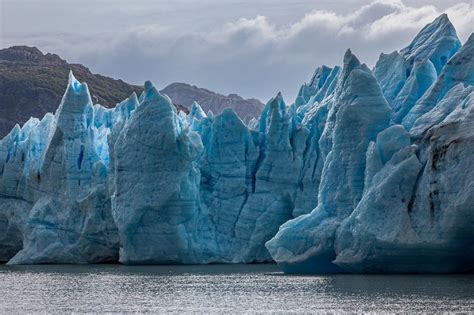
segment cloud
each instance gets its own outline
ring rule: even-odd
[[[459,37],[464,41],[470,36],[470,34],[474,32],[474,9],[473,4],[463,3],[459,3],[447,9],[446,12],[452,21],[453,21],[458,33]]]
[[[114,76],[137,83],[150,79],[162,86],[175,81],[187,82],[226,93],[236,92],[246,97],[256,96],[265,100],[282,90],[288,102],[292,101],[299,87],[311,74],[316,66],[340,64],[345,50],[350,47],[361,60],[372,66],[376,61],[380,52],[389,52],[405,47],[421,28],[443,12],[447,12],[457,29],[462,41],[468,38],[474,24],[474,14],[470,4],[461,2],[442,9],[430,4],[408,5],[400,0],[375,0],[346,13],[331,10],[319,9],[308,12],[298,20],[283,24],[262,15],[237,19],[231,22],[212,25],[206,29],[184,27],[159,22],[138,24],[119,32],[108,30],[91,34],[34,34],[22,38],[29,44],[34,44],[46,50],[56,52],[75,61],[79,61],[89,66],[96,72]],[[202,16],[197,15],[196,19],[211,18],[201,11]],[[291,11],[291,1],[286,8]]]

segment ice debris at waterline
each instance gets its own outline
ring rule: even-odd
[[[276,261],[284,271],[294,273],[373,272],[462,272],[474,269],[474,101],[474,34],[462,47],[446,15],[442,15],[423,29],[406,48],[388,55],[382,54],[373,72],[348,50],[344,57],[342,67],[319,67],[310,81],[302,86],[294,103],[287,107],[280,93],[268,102],[260,117],[246,124],[230,109],[216,116],[203,111],[196,102],[189,114],[178,113],[168,97],[159,93],[148,81],[139,98],[134,94],[111,110],[93,104],[86,83],[79,83],[71,73],[67,90],[55,115],[48,114],[41,120],[32,117],[21,129],[18,125],[0,142],[0,260],[12,264],[121,262],[127,264],[243,263]]]

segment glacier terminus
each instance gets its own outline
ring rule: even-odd
[[[407,47],[389,54],[382,53],[372,70],[347,49],[340,66],[317,68],[309,82],[302,85],[294,102],[287,104],[280,93],[268,101],[260,117],[244,122],[229,108],[219,114],[205,113],[196,101],[189,114],[177,110],[168,96],[160,93],[148,80],[141,95],[133,94],[111,109],[93,103],[86,83],[78,82],[71,71],[67,88],[57,111],[16,126],[0,142],[0,260],[9,264],[81,264],[115,262],[126,264],[187,264],[276,262],[286,273],[434,273],[473,272],[474,263],[474,33],[462,45],[447,15],[443,14],[422,29]]]

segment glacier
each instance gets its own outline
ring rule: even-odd
[[[147,81],[140,97],[134,94],[111,109],[92,102],[87,84],[78,82],[71,72],[66,91],[57,111],[40,119],[32,118],[21,127],[17,125],[0,143],[0,261],[16,264],[65,263],[78,264],[116,262],[127,264],[184,264],[276,262],[284,272],[292,273],[378,272],[383,273],[428,272],[464,272],[474,270],[474,171],[471,166],[474,153],[474,34],[462,45],[447,15],[443,14],[421,30],[409,45],[400,51],[382,55],[372,70],[347,49],[340,67],[318,66],[309,82],[302,85],[294,102],[287,105],[280,93],[268,101],[260,117],[245,123],[229,108],[219,114],[205,113],[196,101],[189,114],[176,110],[170,99]]]
[[[383,107],[385,102],[391,108],[389,122],[381,132],[369,134],[365,132],[376,123],[365,120],[368,124],[364,129],[357,129],[364,120],[357,121],[358,115],[346,117],[341,113],[336,117],[341,120],[346,119],[346,123],[339,127],[327,119],[324,134],[328,134],[330,150],[323,168],[318,198],[320,203],[312,212],[289,221],[281,226],[276,236],[265,244],[272,256],[284,271],[291,273],[379,272],[384,273],[429,272],[459,272],[472,270],[474,266],[474,214],[473,210],[474,184],[471,164],[473,155],[472,134],[474,53],[474,37],[473,33],[462,47],[453,38],[455,32],[446,15],[442,15],[424,29],[402,53],[382,54],[373,72],[384,96],[377,93],[377,106]],[[355,104],[345,104],[340,98],[344,96],[344,74],[336,91],[336,100],[331,109],[360,105],[357,101],[370,95],[373,102],[376,88],[370,90],[356,89],[348,99]],[[337,136],[348,143],[355,136],[359,145],[364,145],[365,151],[354,144],[343,149],[344,156],[355,154],[347,163],[331,168],[343,161]],[[351,71],[354,63],[345,61],[342,74]],[[342,134],[345,128],[352,128],[352,133]],[[329,146],[326,141],[320,143],[320,148]],[[434,59],[445,64],[434,66]],[[369,114],[368,110],[359,110],[364,114]],[[366,80],[373,81],[373,77],[367,76]],[[383,123],[380,116],[375,122]],[[366,165],[358,169],[357,163]],[[360,102],[367,106],[370,101]],[[415,46],[425,48],[412,50]],[[326,192],[323,187],[331,187]],[[334,153],[338,158],[331,158]]]

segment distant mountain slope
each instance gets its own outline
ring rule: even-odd
[[[126,98],[133,92],[141,93],[142,87],[131,85],[122,81],[96,74],[92,74],[88,68],[79,64],[70,64],[55,54],[43,54],[37,47],[16,46],[0,50],[0,138],[7,134],[16,123],[24,124],[31,116],[41,118],[46,112],[54,112],[59,104],[66,88],[69,70],[72,70],[77,78],[88,83],[93,101],[112,108],[117,103]]]
[[[168,95],[173,101],[186,107],[189,109],[194,101],[198,102],[206,113],[210,110],[215,114],[219,114],[226,108],[232,108],[240,118],[247,122],[254,117],[258,117],[263,109],[264,105],[263,103],[256,99],[244,99],[236,94],[230,94],[226,96],[201,88],[184,83],[172,83],[163,89],[161,92]]]
[[[99,103],[107,107],[112,107],[129,96],[134,90],[138,95],[143,91],[142,87],[129,84],[123,81],[93,73],[86,67],[80,64],[70,64],[57,55],[48,53],[44,55],[37,47],[21,46],[15,46],[0,50],[0,138],[6,135],[16,123],[23,124],[31,117],[42,118],[46,112],[54,112],[59,104],[64,93],[68,80],[68,74],[71,69],[79,81],[87,82],[94,103]],[[258,116],[263,108],[263,104],[255,99],[246,100],[235,94],[226,96],[215,93],[208,90],[182,83],[172,83],[162,91],[170,97],[177,108],[187,112],[194,101],[198,101],[206,112],[210,109],[217,114],[227,107],[233,108],[240,117],[247,121],[251,118]]]

